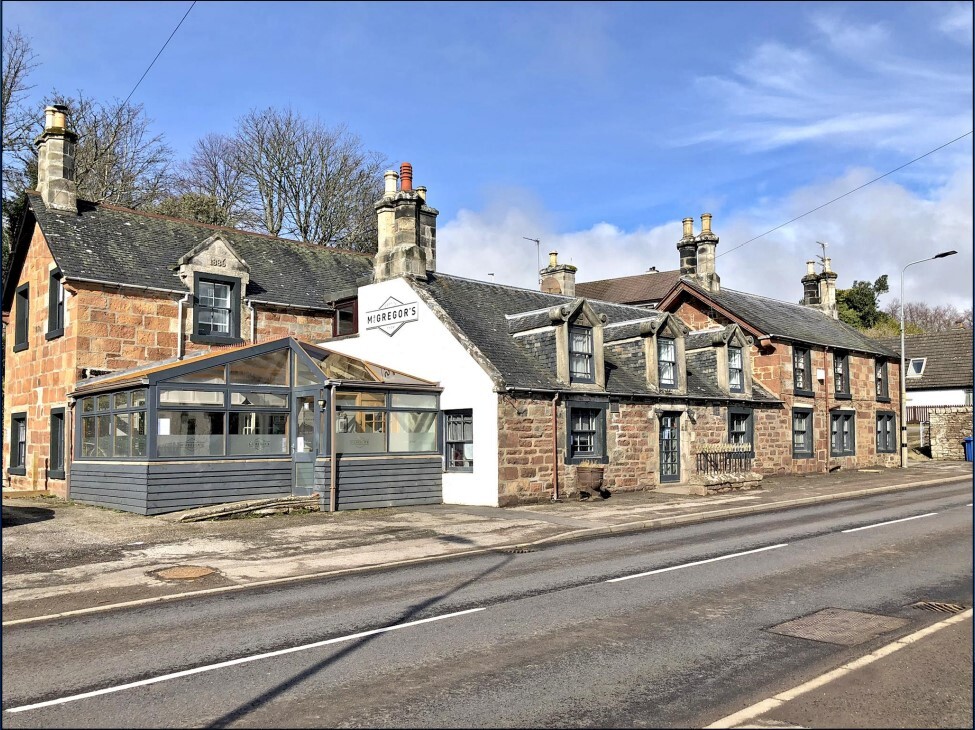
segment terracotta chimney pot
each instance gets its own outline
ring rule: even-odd
[[[413,178],[412,166],[409,162],[401,163],[400,172],[401,191],[412,191],[412,176]]]

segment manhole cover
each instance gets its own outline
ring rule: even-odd
[[[169,568],[161,569],[150,572],[150,575],[165,580],[195,580],[216,573],[215,569],[203,566],[175,566]]]
[[[788,621],[768,629],[769,632],[806,639],[848,646],[853,646],[904,626],[908,621],[904,619],[833,608],[828,608],[807,616]]]
[[[970,607],[962,604],[946,603],[940,602],[922,601],[912,605],[913,608],[933,611],[951,614],[961,613]]]

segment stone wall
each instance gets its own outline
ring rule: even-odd
[[[932,458],[936,460],[962,460],[966,458],[962,441],[964,438],[973,436],[973,406],[968,406],[933,408],[929,414],[930,421],[931,451]]]

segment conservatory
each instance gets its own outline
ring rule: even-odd
[[[150,515],[227,502],[288,496],[321,494],[322,509],[332,510],[442,503],[442,469],[438,385],[388,368],[289,338],[160,363],[79,382],[74,393],[74,434],[68,481],[71,500]]]

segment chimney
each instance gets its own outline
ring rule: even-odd
[[[680,259],[680,276],[692,276],[696,274],[697,270],[697,244],[693,232],[693,218],[683,218],[683,236],[677,243]]]
[[[807,268],[806,273],[801,280],[803,287],[803,305],[816,308],[820,308],[820,290],[819,277],[815,272],[815,260],[809,260],[805,263]]]
[[[831,260],[828,256],[823,258],[823,269],[819,276],[819,284],[820,306],[823,312],[834,319],[839,319],[836,297],[836,286],[835,282],[839,275],[831,270]]]
[[[75,155],[77,135],[68,129],[68,107],[63,105],[54,105],[45,107],[45,129],[34,142],[38,149],[38,189],[46,205],[50,208],[77,214],[77,191],[75,181]]]
[[[550,251],[549,256],[549,265],[540,271],[541,281],[541,291],[546,293],[559,294],[575,297],[575,279],[577,267],[571,265],[559,264],[557,258],[557,251]]]
[[[424,279],[428,271],[436,271],[436,219],[438,211],[426,205],[426,187],[420,187],[414,190],[412,183],[412,166],[408,163],[402,163],[399,174],[391,170],[384,173],[384,196],[375,206],[378,220],[378,249],[374,261],[374,281],[378,282],[405,275]]]
[[[712,216],[709,212],[701,215],[702,231],[695,239],[697,244],[696,265],[696,272],[695,277],[700,285],[709,291],[716,293],[720,291],[720,279],[715,270],[715,249],[720,239],[711,231],[711,222]]]

